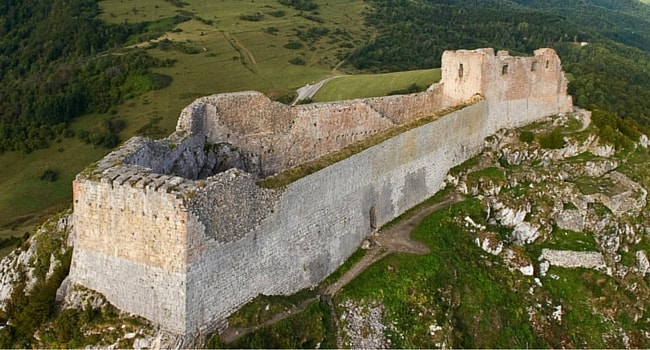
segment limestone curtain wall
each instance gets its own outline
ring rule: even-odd
[[[450,106],[443,102],[443,91],[441,85],[435,84],[426,91],[421,93],[303,105],[291,107],[272,101],[264,95],[255,91],[216,95],[200,98],[184,109],[177,125],[177,137],[182,136],[193,135],[210,143],[227,142],[239,148],[241,152],[261,165],[260,177],[266,177],[296,165],[310,161],[331,153],[374,134],[416,119],[433,114]]]
[[[344,262],[373,229],[386,223],[437,192],[441,188],[448,169],[466,160],[481,149],[486,132],[483,117],[485,101],[447,115],[439,120],[405,133],[295,182],[282,191],[269,216],[261,222],[257,228],[240,239],[222,243],[203,235],[204,225],[194,225],[196,230],[188,235],[199,238],[190,249],[187,297],[188,331],[194,331],[226,317],[234,310],[259,294],[289,294],[318,283]],[[238,202],[231,203],[232,208],[253,205],[240,198]],[[375,211],[376,223],[371,223],[370,210]]]

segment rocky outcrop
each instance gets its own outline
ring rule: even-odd
[[[339,322],[343,324],[343,330],[344,346],[356,349],[390,349],[390,340],[385,337],[384,333],[387,328],[383,323],[383,307],[380,305],[360,306],[356,305],[348,299],[342,306],[346,312],[341,315]]]
[[[0,262],[0,309],[5,309],[6,303],[11,296],[17,286],[23,286],[22,293],[29,294],[37,281],[44,281],[52,277],[53,271],[61,265],[60,257],[69,248],[67,244],[68,235],[73,225],[73,218],[70,212],[59,215],[51,218],[41,226],[19,247],[3,258]]]

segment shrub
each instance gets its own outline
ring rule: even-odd
[[[290,92],[277,96],[274,100],[276,101],[285,104],[291,104],[293,101],[297,96],[298,95],[294,92]]]
[[[258,12],[257,13],[251,14],[241,14],[239,17],[240,20],[251,21],[261,21],[264,17],[264,15],[262,13]]]
[[[551,132],[547,134],[541,136],[539,141],[542,148],[553,149],[561,149],[564,145],[564,139],[559,129],[557,128]]]
[[[289,42],[283,46],[285,48],[294,50],[301,49],[303,46],[303,44],[299,42],[293,41],[291,41]]]
[[[305,60],[301,57],[296,57],[290,60],[289,59],[289,63],[296,65],[304,65],[306,64]]]
[[[519,140],[526,143],[532,143],[534,140],[534,133],[531,131],[522,131],[519,136]]]
[[[40,179],[45,182],[54,182],[58,180],[58,175],[59,177],[58,171],[55,170],[51,168],[48,168],[41,174]]]
[[[268,12],[269,15],[276,18],[284,17],[286,15],[285,11],[279,10],[275,11]]]
[[[316,4],[311,0],[278,0],[279,3],[283,5],[292,7],[297,10],[306,11],[310,11],[314,10],[318,8],[318,5]]]
[[[268,27],[264,29],[265,32],[269,34],[274,35],[278,32],[279,32],[279,29],[276,27]]]
[[[413,83],[407,88],[398,90],[394,90],[389,92],[388,95],[393,95],[410,94],[423,91],[427,88],[425,87],[421,87],[416,84],[417,83]]]

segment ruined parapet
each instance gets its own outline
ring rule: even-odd
[[[428,115],[449,107],[443,103],[441,87],[436,88],[415,94],[302,105],[290,107],[271,100],[263,94],[255,91],[223,94],[199,98],[182,111],[175,134],[167,140],[196,139],[211,145],[228,145],[230,151],[238,153],[244,164],[233,166],[261,177],[269,176],[291,167],[325,156],[372,135]],[[172,153],[182,153],[177,149]]]
[[[572,99],[567,94],[567,80],[561,68],[560,59],[553,49],[543,48],[535,51],[533,57],[510,56],[507,51],[500,51],[495,54],[493,49],[445,51],[442,58],[442,80],[444,84],[444,100],[448,103],[453,104],[461,102],[476,94],[482,95],[489,103],[486,117],[493,131],[506,127],[516,127],[535,120],[541,115],[568,113],[572,111]]]
[[[74,182],[75,248],[70,275],[73,282],[101,292],[116,307],[148,318],[175,333],[192,335],[222,323],[230,313],[259,294],[289,294],[316,284],[342,264],[369,233],[439,191],[448,170],[479,152],[485,138],[498,129],[566,111],[571,105],[556,54],[545,49],[535,54],[544,69],[548,58],[548,71],[517,73],[532,64],[532,59],[516,58],[486,50],[447,52],[443,57],[443,80],[421,93],[290,107],[273,101],[258,92],[220,94],[197,99],[182,111],[175,133],[162,140],[135,137],[76,177]],[[411,129],[276,190],[259,188],[257,180],[337,151],[360,140],[459,104],[473,97],[475,102],[429,123]],[[507,74],[503,73],[504,61],[508,66]]]

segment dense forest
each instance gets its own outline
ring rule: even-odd
[[[633,0],[556,1],[526,0],[509,1],[503,0],[475,0],[471,1],[451,0],[372,0],[375,10],[366,16],[367,24],[376,28],[379,35],[355,51],[349,62],[358,69],[382,72],[435,67],[439,66],[442,50],[449,49],[491,47],[508,50],[513,54],[531,54],[534,49],[541,47],[554,47],[562,58],[564,69],[573,76],[569,89],[577,105],[611,111],[624,118],[630,118],[644,126],[650,126],[650,51],[650,7]]]
[[[141,50],[114,51],[128,43],[145,40],[155,26],[149,23],[109,25],[96,18],[99,8],[96,0],[5,0],[0,3],[0,151],[19,150],[26,152],[47,146],[54,137],[71,137],[74,133],[67,128],[70,121],[78,115],[88,112],[106,112],[112,106],[146,91],[163,87],[170,83],[170,77],[148,72],[149,68],[171,63],[154,59]],[[104,134],[94,136],[92,142],[110,147],[117,145],[116,130],[108,128]],[[186,19],[179,16],[176,22]]]

